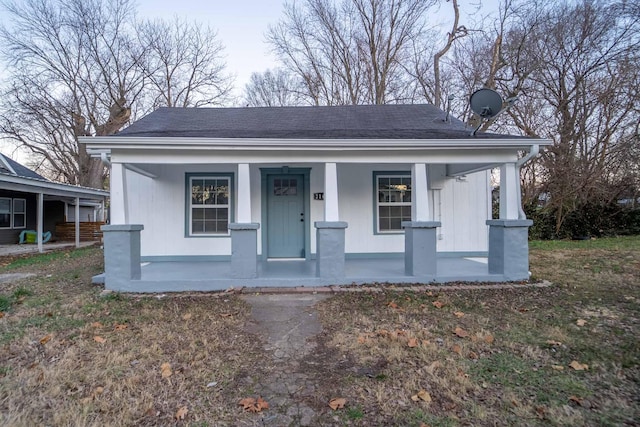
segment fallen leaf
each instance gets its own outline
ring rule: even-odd
[[[128,325],[126,324],[116,324],[114,328],[114,330],[119,331],[124,330],[128,328]]]
[[[553,365],[550,367],[554,370],[560,371],[564,370],[564,366],[558,365]]]
[[[457,355],[461,355],[462,354],[462,350],[460,345],[456,344],[454,344],[451,349],[453,352],[459,354]]]
[[[256,404],[257,408],[258,408],[258,412],[264,409],[269,409],[269,405],[268,402],[263,399],[261,398],[263,397],[258,397]]]
[[[552,346],[558,346],[562,345],[562,343],[558,341],[552,340],[547,340],[546,343]]]
[[[479,357],[476,352],[470,351],[468,355],[468,356],[470,359],[474,359],[474,360],[479,358]]]
[[[192,318],[192,314],[191,313],[187,313],[182,316],[183,321],[184,320],[188,320]]]
[[[398,308],[398,305],[394,302],[392,301],[388,303],[387,306],[391,308],[396,309]]]
[[[340,409],[344,408],[344,407],[346,403],[346,399],[344,398],[334,398],[329,401],[329,407],[334,410]]]
[[[469,336],[469,333],[459,327],[456,327],[454,331],[454,334],[461,338],[465,338],[465,337]]]
[[[464,313],[460,311],[457,311],[453,313],[457,318],[461,318],[464,317]]]
[[[382,337],[385,337],[389,335],[389,331],[385,329],[381,329],[377,331],[377,334]]]
[[[165,362],[166,363],[162,363],[161,368],[161,374],[163,378],[167,378],[171,376],[172,374],[171,366],[169,363]]]
[[[580,405],[583,399],[580,398],[576,396],[573,395],[569,397],[569,400],[574,402],[579,405]]]
[[[367,342],[368,340],[366,336],[364,335],[359,335],[357,341],[359,344],[363,344]]]
[[[52,334],[49,334],[40,339],[40,341],[39,341],[41,345],[44,345],[51,340],[52,336]]]
[[[484,341],[488,344],[492,344],[494,341],[495,340],[493,335],[489,334],[484,337]]]
[[[431,396],[428,392],[424,390],[420,390],[417,394],[416,396],[421,400],[428,403],[432,402],[432,400]]]
[[[104,392],[104,388],[102,386],[98,386],[94,391],[93,395],[95,396],[99,396],[100,395]]]
[[[94,322],[90,325],[94,328],[99,328],[103,326],[104,325],[100,322]]]
[[[413,348],[418,346],[418,340],[415,338],[410,338],[408,341],[408,347]]]
[[[580,327],[584,326],[587,323],[586,320],[582,319],[578,319],[576,322],[576,325]]]
[[[589,366],[587,364],[583,364],[575,360],[574,360],[568,365],[573,369],[578,371],[587,370],[589,369]]]
[[[95,335],[93,338],[94,341],[99,343],[101,344],[106,342],[106,339],[100,336]]]
[[[446,304],[440,301],[435,301],[431,304],[435,307],[437,308],[441,308]]]
[[[1,312],[0,310],[0,318],[3,318],[5,316],[4,312]]]
[[[188,408],[186,406],[182,406],[184,407],[179,408],[176,413],[175,415],[175,419],[179,420],[183,420],[188,412]]]

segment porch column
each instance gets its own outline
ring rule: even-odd
[[[79,216],[80,218],[80,205],[79,207],[80,199],[76,197],[75,202],[75,247],[79,249],[80,243],[80,224],[79,226],[80,221]]]
[[[229,225],[231,233],[231,273],[234,278],[248,279],[257,277],[257,231],[259,228],[259,223],[251,223],[251,202],[250,171],[249,164],[238,164],[237,197],[237,222]]]
[[[437,273],[437,255],[436,251],[437,241],[436,228],[442,226],[440,222],[432,221],[428,197],[428,180],[425,163],[412,164],[412,221],[401,222],[405,232],[405,274],[409,276],[435,277]]]
[[[140,234],[144,227],[140,224],[118,224],[116,225],[104,225],[100,227],[103,232],[104,246],[105,270],[105,288],[113,290],[131,290],[131,280],[137,280],[141,279],[140,250],[141,243]]]
[[[324,221],[318,221],[314,223],[316,230],[316,276],[322,278],[331,280],[344,277],[345,253],[345,230],[348,226],[347,222],[339,221],[338,190],[337,167],[336,163],[325,163],[324,198]]]
[[[38,252],[43,253],[43,231],[44,233],[43,220],[44,215],[43,208],[43,197],[44,197],[43,193],[38,193],[37,196],[37,237],[37,242]]]
[[[489,227],[489,239],[488,270],[489,274],[499,274],[504,275],[505,280],[525,280],[529,278],[528,241],[528,229],[534,222],[528,219],[522,220],[508,220],[500,219],[498,220],[489,220],[486,222]]]
[[[518,187],[517,182],[520,178],[515,163],[505,163],[500,168],[500,181],[499,194],[500,198],[499,205],[499,218],[505,220],[518,219],[519,208],[518,205]]]
[[[122,163],[112,163],[111,167],[110,184],[110,191],[111,199],[110,209],[111,211],[110,224],[127,224],[129,219],[128,212],[127,190],[126,175],[126,169]]]

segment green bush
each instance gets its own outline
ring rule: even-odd
[[[593,237],[607,237],[621,235],[640,235],[640,209],[634,209],[614,204],[603,205],[595,204],[584,204],[567,213],[559,229],[556,229],[557,209],[529,205],[524,208],[528,218],[532,219],[534,223],[529,232],[529,238],[539,240],[564,239],[581,239]]]

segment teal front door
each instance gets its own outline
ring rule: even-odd
[[[304,175],[268,175],[267,184],[267,249],[269,258],[305,258],[305,225],[306,221],[304,207]]]

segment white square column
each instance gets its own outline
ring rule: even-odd
[[[250,168],[248,163],[239,163],[237,170],[237,215],[236,222],[229,225],[231,236],[231,265],[232,277],[245,279],[257,277],[257,232],[260,224],[251,222],[251,201]]]
[[[123,164],[119,163],[111,163],[110,188],[111,203],[110,214],[110,224],[127,224],[129,220],[128,211],[127,190],[126,173],[126,169]]]
[[[427,221],[431,220],[431,212],[429,204],[428,191],[428,185],[426,167],[425,163],[418,163],[411,166],[412,204],[412,221]]]
[[[349,224],[339,220],[338,191],[337,166],[336,163],[325,163],[324,196],[324,221],[318,221],[314,223],[316,230],[316,275],[330,284],[332,280],[344,277],[345,253],[345,230]]]
[[[502,220],[515,220],[519,219],[519,206],[518,187],[517,182],[520,178],[517,174],[518,169],[516,167],[515,163],[505,163],[500,168],[500,185],[499,189],[500,193],[499,210],[499,218]]]

